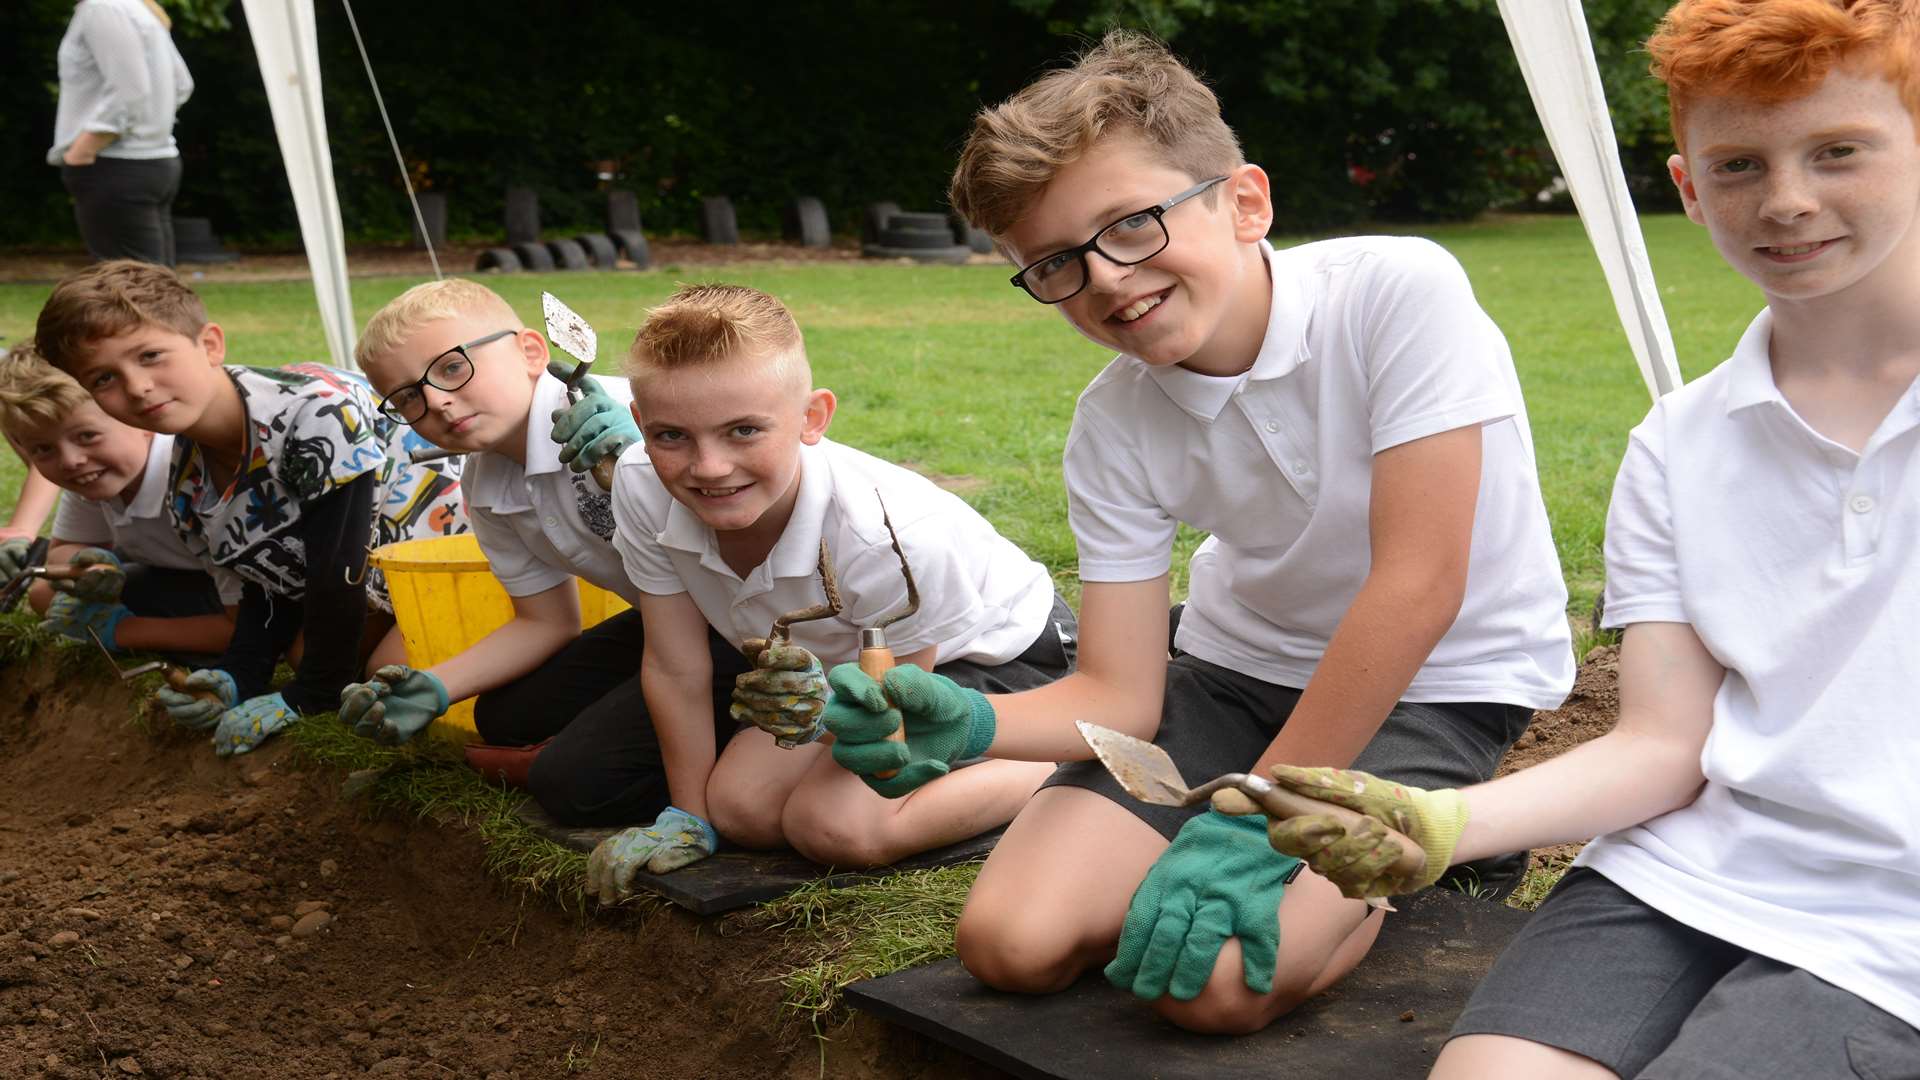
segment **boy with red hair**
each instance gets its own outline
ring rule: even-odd
[[[1464,1010],[1434,1077],[1920,1077],[1920,814],[1913,793],[1920,757],[1912,720],[1920,605],[1920,259],[1920,75],[1914,68],[1920,9],[1912,0],[1686,0],[1672,8],[1647,46],[1670,93],[1678,153],[1668,163],[1690,219],[1705,226],[1726,261],[1761,288],[1768,303],[1721,366],[1661,400],[1632,435],[1615,487],[1607,531],[1607,622],[1624,629],[1616,730],[1568,755],[1488,784],[1427,792],[1344,770],[1275,768],[1287,787],[1369,811],[1422,843],[1430,869],[1410,881],[1381,873],[1395,849],[1312,816],[1270,825],[1273,846],[1304,858],[1351,896],[1405,892],[1475,854],[1598,836],[1506,952]]]

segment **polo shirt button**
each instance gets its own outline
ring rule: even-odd
[[[1270,433],[1276,433],[1280,431],[1280,425],[1278,421],[1269,419],[1265,424],[1265,430]]]
[[[1871,512],[1875,506],[1875,501],[1872,497],[1865,495],[1855,495],[1849,501],[1849,506],[1854,512],[1863,514]]]
[[[1297,475],[1305,475],[1308,470],[1307,462],[1301,461],[1296,461],[1293,465],[1293,472]]]
[[[549,516],[545,518],[543,523],[547,527],[552,528],[557,527],[558,522],[556,517]]]

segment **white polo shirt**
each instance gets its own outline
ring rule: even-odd
[[[524,468],[502,454],[483,452],[470,455],[463,478],[472,528],[494,573],[510,596],[529,596],[551,589],[579,576],[635,605],[639,594],[623,570],[620,556],[609,543],[615,527],[609,498],[588,473],[575,473],[558,459],[561,446],[551,439],[553,411],[566,405],[565,382],[544,372],[535,384],[527,425]],[[615,401],[628,405],[633,397],[626,380],[591,375]]]
[[[1771,314],[1762,310],[1725,364],[1660,400],[1633,434],[1614,488],[1606,539],[1606,623],[1686,622],[1728,672],[1714,699],[1712,724],[1701,760],[1707,784],[1692,805],[1591,842],[1578,859],[1677,921],[1826,980],[1920,1027],[1920,723],[1915,720],[1916,687],[1920,687],[1920,381],[1906,392],[1858,454],[1818,434],[1797,416],[1774,384],[1770,364]]]
[[[792,624],[792,638],[828,666],[857,659],[860,629],[906,606],[906,586],[882,516],[881,496],[912,570],[921,600],[918,612],[887,627],[888,643],[897,658],[934,646],[936,664],[965,659],[989,667],[1017,658],[1047,629],[1055,591],[1048,571],[1003,537],[967,503],[916,473],[843,445],[826,440],[801,448],[800,488],[789,523],[768,557],[742,580],[720,556],[713,531],[663,488],[642,446],[632,447],[620,460],[614,491],[615,539],[628,573],[642,591],[659,596],[688,592],[711,626],[737,647],[747,637],[766,637],[777,616],[825,601],[816,570],[822,536],[826,539],[844,609],[836,618]]]
[[[225,604],[238,605],[242,590],[241,578],[229,571],[200,561],[175,531],[164,504],[174,436],[155,433],[149,443],[149,451],[140,486],[131,504],[116,498],[94,501],[63,490],[51,534],[60,540],[112,548],[127,562],[169,569],[209,571]]]
[[[1082,392],[1063,460],[1083,582],[1148,580],[1168,571],[1178,522],[1211,534],[1192,556],[1189,597],[1175,644],[1195,656],[1276,684],[1304,688],[1370,569],[1369,512],[1373,455],[1400,444],[1473,424],[1482,428],[1482,469],[1465,597],[1457,618],[1413,679],[1403,699],[1422,702],[1500,702],[1547,710],[1562,703],[1574,676],[1564,585],[1539,488],[1524,403],[1504,337],[1480,308],[1458,263],[1436,244],[1414,238],[1362,237],[1313,243],[1278,252],[1262,242],[1274,285],[1271,315],[1261,349],[1249,372],[1221,378],[1119,356]]]

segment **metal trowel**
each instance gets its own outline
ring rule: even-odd
[[[1115,781],[1133,798],[1154,805],[1186,807],[1208,800],[1214,792],[1227,788],[1237,789],[1258,803],[1268,815],[1277,819],[1317,814],[1332,817],[1351,831],[1365,816],[1349,809],[1298,794],[1250,773],[1229,773],[1189,789],[1168,754],[1155,744],[1086,721],[1078,721],[1075,726]],[[1400,853],[1392,865],[1393,873],[1415,877],[1425,867],[1426,855],[1420,846],[1399,832],[1382,826],[1387,840],[1397,845]],[[1368,905],[1393,910],[1383,898],[1368,899]]]
[[[547,338],[551,344],[575,359],[578,363],[566,381],[569,404],[579,401],[578,387],[590,371],[597,355],[597,334],[586,320],[550,292],[542,292],[542,304]],[[612,457],[604,457],[590,470],[602,490],[611,492],[616,460]]]

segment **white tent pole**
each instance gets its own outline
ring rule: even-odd
[[[1497,0],[1536,110],[1602,268],[1642,377],[1655,399],[1682,384],[1675,351],[1639,224],[1626,183],[1594,53],[1579,0]]]
[[[320,81],[316,31],[312,0],[242,0],[283,156],[332,362],[351,371],[357,328],[353,316],[342,225],[329,148]]]

